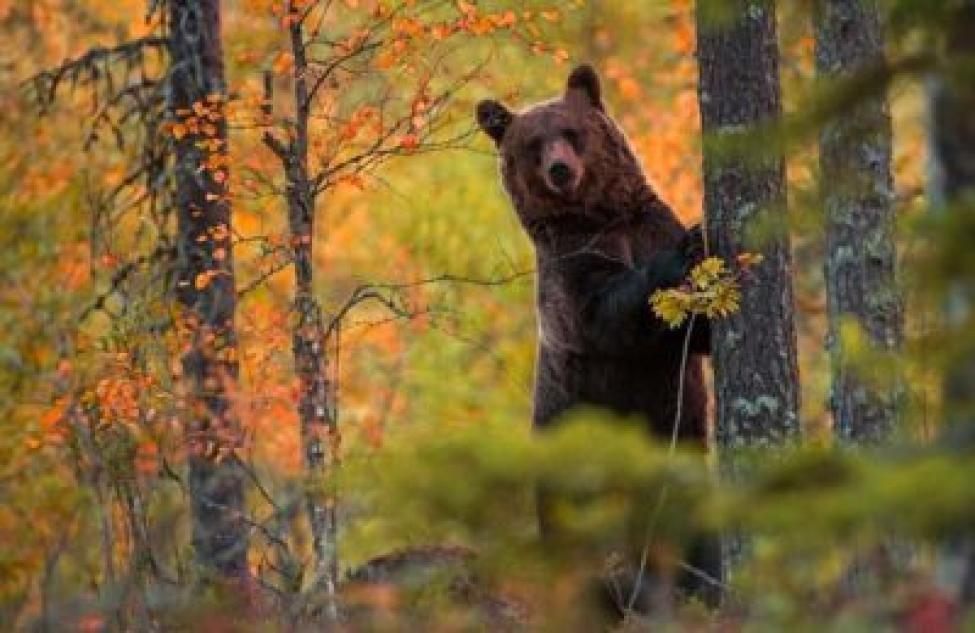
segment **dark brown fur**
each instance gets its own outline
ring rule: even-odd
[[[652,433],[665,442],[675,435],[700,447],[706,446],[706,394],[700,354],[709,352],[709,323],[697,318],[690,341],[686,326],[673,330],[653,315],[648,302],[653,291],[679,284],[703,249],[700,232],[685,229],[668,206],[656,196],[621,130],[605,112],[595,71],[583,65],[571,73],[563,97],[513,113],[496,101],[482,101],[477,108],[478,125],[498,144],[502,181],[522,224],[534,244],[537,260],[537,307],[540,332],[535,379],[533,421],[536,429],[556,424],[561,414],[577,406],[599,406],[620,414],[641,417]],[[689,561],[717,579],[721,574],[715,538],[699,538]],[[713,603],[717,592],[690,577],[683,585]],[[546,511],[541,511],[543,533],[549,530]],[[683,361],[685,340],[692,354]],[[683,397],[677,419],[682,377]]]
[[[670,438],[676,414],[682,351],[686,329],[672,330],[652,315],[647,301],[654,288],[677,285],[693,259],[694,240],[667,205],[655,195],[622,132],[604,110],[595,73],[586,65],[573,71],[564,97],[513,114],[497,102],[485,101],[478,105],[478,121],[499,146],[502,180],[521,222],[535,245],[538,267],[537,303],[540,332],[534,399],[534,424],[543,428],[560,414],[578,404],[599,405],[619,413],[642,415],[659,437]],[[679,437],[704,443],[706,436],[706,395],[699,356],[686,360]],[[575,153],[569,164],[579,182],[572,191],[555,191],[544,177],[552,149],[565,146],[567,134]],[[707,351],[707,323],[697,322],[692,351]]]

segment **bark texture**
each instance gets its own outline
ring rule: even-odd
[[[829,327],[828,343],[833,365],[831,400],[835,434],[842,442],[876,444],[888,440],[896,427],[902,390],[896,376],[884,375],[884,368],[857,363],[843,346],[842,331],[846,323],[856,323],[875,351],[891,352],[900,349],[903,337],[903,309],[896,279],[896,252],[894,238],[894,198],[891,158],[892,133],[888,102],[884,94],[861,99],[851,112],[844,112],[823,125],[820,136],[820,160],[823,203],[826,217],[826,253],[825,272]],[[816,64],[818,77],[827,81],[850,78],[884,63],[883,32],[878,6],[874,0],[819,0],[815,6]]]
[[[178,266],[176,296],[185,309],[182,324],[188,332],[190,345],[182,360],[186,386],[192,537],[197,560],[205,572],[223,578],[247,576],[247,527],[244,504],[244,474],[235,453],[240,441],[240,429],[231,404],[230,394],[238,378],[237,345],[234,322],[236,300],[231,239],[231,211],[226,195],[226,165],[221,176],[216,176],[220,169],[203,169],[204,165],[215,165],[213,157],[226,152],[227,132],[225,119],[218,117],[215,134],[189,133],[175,141],[175,174],[178,233]],[[168,99],[171,119],[178,122],[192,112],[195,104],[207,103],[219,110],[226,97],[221,39],[220,0],[170,0],[168,15],[170,66]],[[219,142],[201,148],[204,139]]]
[[[722,452],[722,470],[732,475],[737,467],[728,449],[769,446],[795,440],[800,434],[798,373],[789,241],[784,225],[785,201],[785,173],[782,156],[759,153],[766,148],[755,148],[747,152],[729,151],[726,142],[757,126],[773,122],[781,113],[778,59],[774,4],[767,1],[731,2],[732,20],[713,21],[699,5],[698,14],[699,98],[703,132],[706,136],[703,164],[705,216],[710,253],[734,264],[739,253],[759,250],[765,258],[743,284],[741,310],[730,318],[716,320],[712,326],[712,355],[715,375],[716,437]],[[753,244],[747,236],[764,227],[769,234]],[[769,225],[781,227],[770,232]]]
[[[308,170],[310,99],[308,81],[308,61],[302,20],[296,18],[289,28],[291,51],[294,58],[294,135],[286,144],[267,130],[264,141],[280,160],[285,171],[287,212],[295,271],[294,309],[296,321],[293,333],[293,357],[300,385],[299,415],[305,468],[311,483],[306,501],[315,555],[314,585],[326,593],[327,616],[337,617],[336,599],[338,579],[337,523],[336,500],[330,482],[338,461],[339,440],[334,389],[328,378],[326,329],[320,304],[314,293],[313,243],[317,189]],[[267,74],[265,81],[267,112],[270,118],[272,77]]]

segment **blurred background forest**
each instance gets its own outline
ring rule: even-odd
[[[346,626],[349,630],[581,628],[579,590],[605,562],[606,534],[629,530],[616,501],[595,501],[580,512],[578,541],[554,553],[536,543],[533,479],[589,472],[575,492],[597,499],[660,486],[674,490],[656,529],[668,543],[699,522],[755,532],[751,560],[727,580],[725,605],[715,613],[693,604],[662,610],[648,626],[946,630],[967,625],[959,584],[966,573],[975,499],[966,433],[943,442],[942,377],[952,352],[964,359],[966,316],[945,327],[943,290],[971,279],[970,220],[933,221],[928,193],[929,137],[925,73],[944,71],[946,30],[961,2],[881,2],[891,58],[926,61],[896,66],[884,81],[892,115],[898,277],[906,308],[906,345],[897,358],[865,352],[865,363],[890,365],[905,387],[902,442],[885,452],[833,452],[824,257],[816,120],[805,116],[817,93],[811,2],[779,3],[778,20],[784,112],[791,124],[776,137],[786,149],[804,450],[764,462],[754,480],[717,485],[692,457],[649,446],[627,428],[594,415],[544,444],[530,440],[531,386],[536,338],[532,250],[499,183],[494,146],[474,128],[473,104],[488,96],[519,106],[558,96],[574,63],[591,61],[602,77],[607,107],[628,135],[656,189],[687,225],[701,220],[703,197],[694,3],[689,0],[630,2],[606,0],[440,2],[235,0],[221,2],[226,94],[205,94],[174,112],[152,82],[166,70],[167,2],[139,0],[0,0],[0,548],[0,621],[6,630],[238,630]],[[235,418],[231,442],[189,440],[184,355],[189,334],[180,314],[179,282],[202,294],[220,286],[232,250],[236,335],[221,361],[239,366],[239,377],[222,392]],[[221,585],[193,549],[188,453],[199,450],[217,465],[239,461],[247,579]],[[204,169],[233,221],[207,227],[215,269],[179,279],[171,268],[180,239],[167,152],[188,138],[215,143]],[[323,82],[305,128],[316,214],[313,229],[288,223],[295,173],[287,155],[301,134],[293,98],[296,81]],[[325,348],[308,347],[323,380],[317,402],[296,371],[295,341],[312,325]],[[291,39],[299,16],[324,62],[303,72]],[[295,260],[308,256],[307,312],[296,299]],[[423,581],[376,583],[413,565],[423,570]],[[321,439],[324,462],[309,457],[309,436]],[[309,525],[306,511],[323,513],[322,534]],[[323,73],[331,59],[342,72]]]

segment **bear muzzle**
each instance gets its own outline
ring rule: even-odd
[[[580,184],[583,170],[581,162],[569,144],[562,141],[555,143],[550,147],[543,165],[542,176],[546,186],[552,193],[561,196],[568,196],[574,193]]]

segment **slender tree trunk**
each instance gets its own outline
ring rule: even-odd
[[[929,186],[931,205],[939,214],[958,214],[949,225],[970,232],[975,220],[975,111],[975,0],[962,0],[954,10],[948,23],[945,56],[949,63],[948,72],[932,78],[929,84],[930,140],[929,155],[931,176]],[[970,331],[974,319],[975,282],[969,265],[960,272],[955,266],[949,267],[954,276],[948,280],[948,293],[945,319],[949,337],[955,345],[953,359],[944,379],[945,431],[952,445],[971,449],[975,444],[975,341]],[[964,605],[975,604],[975,534],[968,533],[952,556],[963,560],[960,582],[960,597]]]
[[[844,442],[874,444],[888,440],[895,429],[903,390],[896,376],[883,375],[883,366],[868,374],[868,368],[848,357],[842,334],[845,322],[857,324],[876,351],[891,352],[900,349],[903,337],[903,309],[895,278],[896,260],[894,233],[893,177],[891,172],[892,132],[887,96],[877,95],[861,100],[852,111],[843,113],[824,124],[820,136],[820,166],[827,229],[825,273],[829,324],[829,346],[833,367],[831,400],[835,434]],[[818,0],[815,7],[816,61],[818,76],[827,80],[855,77],[859,71],[884,63],[883,30],[876,0]]]
[[[339,438],[334,391],[328,377],[326,334],[321,307],[314,293],[313,249],[316,191],[308,167],[310,98],[307,80],[308,64],[302,20],[294,20],[289,28],[291,49],[294,60],[294,133],[291,141],[285,145],[269,131],[265,136],[265,142],[281,160],[285,171],[287,209],[295,272],[295,291],[294,308],[297,320],[293,334],[293,357],[300,384],[299,412],[305,467],[310,481],[307,506],[315,556],[315,587],[324,591],[327,598],[327,615],[334,619],[337,615],[336,597],[338,580],[337,524],[336,500],[331,480],[338,462]],[[271,100],[271,76],[265,75],[266,104]]]
[[[229,397],[238,377],[237,343],[234,325],[236,298],[231,242],[231,212],[226,193],[227,167],[221,159],[227,152],[227,127],[221,111],[226,95],[221,41],[219,0],[170,0],[168,18],[171,62],[169,84],[170,116],[177,122],[196,115],[203,105],[219,115],[214,118],[199,116],[214,128],[188,133],[175,141],[176,201],[178,224],[179,268],[176,295],[185,309],[182,325],[187,329],[191,343],[182,360],[187,389],[189,468],[193,542],[197,560],[205,573],[224,578],[242,578],[248,576],[244,476],[235,452],[240,440],[240,430]]]
[[[729,139],[760,125],[775,122],[781,111],[774,3],[764,0],[732,1],[736,14],[731,22],[713,22],[704,10],[698,9],[699,98],[703,133],[707,136],[703,160],[705,219],[710,253],[733,263],[740,253],[757,249],[765,256],[752,277],[743,284],[741,310],[730,318],[717,320],[712,327],[712,355],[715,374],[717,439],[721,448],[774,445],[793,440],[800,435],[798,373],[789,241],[785,223],[785,171],[782,156],[759,155],[765,148],[751,148],[748,156],[730,151],[720,140]],[[754,243],[746,240],[752,231],[774,227],[774,234]]]
[[[931,181],[929,187],[932,205],[938,213],[969,213],[975,205],[975,90],[972,68],[975,64],[975,1],[967,0],[957,9],[947,37],[946,57],[956,64],[955,72],[948,76],[933,77],[929,85]],[[958,362],[954,363],[947,377],[945,387],[945,409],[950,423],[969,423],[975,411],[975,366],[970,338],[961,337],[958,342],[965,348],[956,350]],[[975,284],[966,279],[953,279],[948,290],[947,325],[952,328],[962,327],[973,318],[972,305],[975,300]]]

